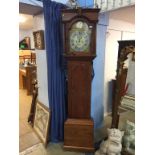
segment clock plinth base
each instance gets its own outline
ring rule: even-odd
[[[85,147],[71,146],[64,146],[66,145],[63,146],[64,150],[69,151],[82,152],[95,152],[95,151],[94,147]]]
[[[94,123],[92,119],[67,119],[64,126],[64,149],[66,150],[70,150],[82,152],[94,152]]]

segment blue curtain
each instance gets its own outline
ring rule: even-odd
[[[62,59],[63,47],[62,30],[61,13],[61,9],[66,8],[63,4],[55,2],[53,2],[50,0],[43,0],[44,19],[45,21],[45,34],[47,58],[47,62],[48,82],[48,90],[49,106],[51,110],[51,115],[50,140],[53,142],[58,142],[63,141],[64,137],[64,122],[66,118],[66,96],[65,98],[66,91],[65,76],[65,72],[62,67],[63,62],[62,64],[63,57]]]

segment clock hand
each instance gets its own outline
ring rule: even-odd
[[[80,43],[82,38],[82,37],[80,37],[79,40]]]
[[[81,38],[79,38],[78,41],[80,43]]]

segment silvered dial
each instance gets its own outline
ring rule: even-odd
[[[70,51],[79,52],[87,52],[89,51],[90,39],[91,32],[88,27],[87,23],[80,21],[77,22],[73,25],[71,30],[70,33]]]

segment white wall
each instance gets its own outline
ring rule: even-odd
[[[23,38],[24,40],[24,37],[30,37],[31,35],[32,30],[27,30],[19,29],[19,40],[20,42]]]
[[[47,69],[46,54],[46,50],[39,50],[35,49],[36,55],[37,72],[38,86],[39,86],[38,93],[38,100],[44,104],[48,107],[49,107],[48,94],[47,76]],[[45,28],[44,23],[44,19],[43,14],[35,16],[34,15],[33,22],[33,29],[29,29],[25,30],[26,29],[19,29],[19,41],[23,39],[25,37],[30,37],[31,41],[31,48],[34,48],[34,43],[33,32],[39,30],[44,30]]]
[[[107,29],[106,38],[106,43],[105,62],[105,67],[104,76],[105,74],[104,81],[104,113],[105,115],[109,112],[111,111],[111,88],[109,85],[109,80],[110,82],[113,78],[114,80],[116,75],[117,61],[118,49],[118,45],[117,41],[120,40],[134,40],[135,38],[135,9],[134,11],[135,7],[133,6],[131,7],[129,7],[114,11],[109,13],[109,25]]]
[[[23,40],[25,37],[30,37],[31,48],[34,48],[34,44],[33,35],[33,30],[31,29],[19,29],[19,41]]]
[[[37,71],[37,76],[39,89],[38,90],[38,100],[42,103],[46,105],[48,107],[49,107],[48,94],[48,90],[47,73],[47,65],[46,54],[46,50],[37,50],[36,48],[35,52],[36,50],[36,55]],[[44,19],[43,14],[35,16],[34,15],[33,31],[42,30],[46,29],[45,28],[44,23]]]
[[[93,63],[94,73],[95,75],[92,81],[91,98],[91,116],[93,117],[94,123],[95,128],[100,128],[103,124],[103,117],[104,109],[103,105],[104,93],[104,71],[105,53],[105,44],[106,40],[105,39],[107,27],[108,17],[107,19],[107,14],[100,14],[99,16],[99,20],[97,26],[97,30],[96,47],[96,55],[97,55],[95,59],[94,58]]]

